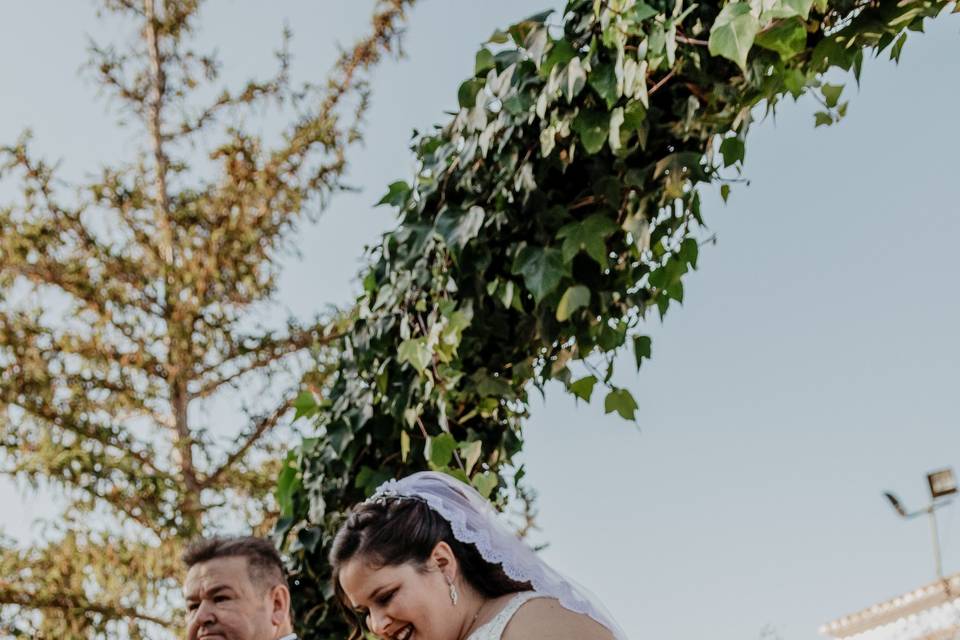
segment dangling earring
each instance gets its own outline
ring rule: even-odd
[[[449,582],[449,588],[450,598],[454,606],[456,606],[458,602],[458,598],[459,598],[457,589],[455,585],[451,579]]]

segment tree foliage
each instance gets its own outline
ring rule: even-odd
[[[258,326],[256,311],[275,294],[278,258],[308,210],[340,187],[347,147],[358,140],[369,93],[368,70],[396,45],[408,0],[383,0],[376,5],[370,34],[343,53],[324,85],[296,86],[290,79],[285,35],[276,75],[217,93],[220,62],[190,45],[201,2],[178,0],[103,0],[102,9],[138,29],[130,48],[92,45],[90,68],[143,140],[129,161],[102,168],[97,179],[70,192],[57,177],[54,166],[33,156],[28,137],[0,149],[0,176],[18,182],[21,198],[0,210],[0,455],[1,471],[27,485],[58,488],[65,510],[44,539],[23,547],[0,541],[0,634],[37,637],[170,637],[179,627],[173,594],[180,589],[179,551],[186,539],[229,525],[269,531],[277,510],[272,495],[280,444],[275,432],[292,411],[305,354],[312,349],[322,361],[324,345],[337,336],[337,318],[290,322],[282,331]],[[200,410],[240,385],[247,390],[245,423],[229,435],[211,432]],[[262,139],[250,118],[273,104],[295,115],[280,140]]]
[[[555,381],[586,402],[601,390],[606,411],[634,421],[643,408],[628,391],[611,384],[615,353],[632,347],[638,368],[651,354],[651,341],[641,333],[644,319],[684,300],[683,276],[696,267],[704,227],[699,190],[716,183],[725,199],[744,160],[746,135],[758,109],[774,110],[781,99],[810,94],[822,103],[815,124],[833,123],[847,111],[840,85],[826,82],[827,72],[851,71],[858,81],[864,55],[889,50],[896,59],[907,36],[954,3],[935,0],[743,0],[693,3],[680,0],[570,0],[558,25],[548,11],[496,32],[477,54],[474,73],[457,90],[460,109],[445,126],[415,139],[418,170],[412,183],[394,182],[380,203],[398,208],[400,225],[376,246],[336,362],[323,372],[327,385],[301,396],[299,414],[315,420],[322,431],[290,454],[277,483],[282,516],[276,531],[292,555],[301,638],[334,638],[343,631],[332,596],[326,552],[347,507],[372,492],[381,480],[425,468],[440,469],[468,481],[502,505],[512,489],[524,496],[523,471],[511,463],[520,446],[530,390]]]

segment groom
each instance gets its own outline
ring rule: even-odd
[[[253,537],[203,539],[189,545],[182,558],[188,570],[184,585],[184,592],[187,605],[187,640],[295,640],[290,609],[290,594],[281,558],[270,541]]]

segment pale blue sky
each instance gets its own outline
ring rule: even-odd
[[[751,639],[768,624],[787,640],[813,639],[819,623],[928,582],[934,572],[925,521],[899,522],[880,495],[890,488],[915,507],[926,499],[924,473],[944,465],[960,466],[960,347],[956,247],[960,234],[956,151],[960,145],[956,106],[960,101],[960,16],[949,16],[909,39],[899,67],[883,58],[865,65],[862,90],[849,85],[850,114],[839,126],[813,129],[812,103],[784,104],[775,119],[757,125],[748,143],[746,173],[752,185],[736,187],[727,206],[713,193],[706,193],[704,213],[719,242],[701,251],[701,270],[688,278],[686,304],[650,324],[655,358],[637,376],[625,357],[616,381],[632,389],[641,406],[638,429],[552,389],[545,405],[536,400],[524,455],[531,483],[540,492],[542,538],[552,543],[545,556],[599,594],[633,638]],[[411,16],[406,60],[386,64],[377,75],[366,145],[353,154],[352,180],[363,192],[339,197],[316,225],[301,233],[302,259],[289,260],[280,301],[295,314],[310,315],[327,303],[346,304],[354,294],[362,247],[393,224],[390,211],[371,207],[387,183],[412,173],[410,130],[443,120],[455,103],[456,87],[472,68],[474,50],[494,28],[561,2],[545,0],[423,0]],[[0,141],[12,141],[25,126],[34,128],[38,148],[65,161],[65,171],[75,176],[122,153],[132,140],[114,134],[92,87],[74,77],[83,58],[84,32],[97,31],[91,2],[38,0],[4,5],[0,30]],[[359,0],[250,2],[211,0],[203,32],[219,44],[231,78],[266,69],[285,16],[296,33],[294,70],[298,76],[319,78],[334,56],[334,42],[348,43],[363,27],[370,5]],[[0,529],[29,536],[29,520],[46,512],[36,499],[27,506],[8,488],[1,488]],[[942,511],[945,568],[960,571],[956,506]]]

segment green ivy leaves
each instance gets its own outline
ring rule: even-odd
[[[764,5],[762,13],[748,2],[731,2],[724,6],[710,30],[709,50],[712,55],[722,56],[735,62],[745,71],[750,50],[754,44],[779,54],[782,60],[787,61],[806,49],[807,35],[806,21],[813,6],[813,0],[774,0],[770,5]]]
[[[708,44],[710,54],[727,58],[737,63],[742,69],[746,69],[747,56],[754,42],[755,37],[760,28],[759,20],[753,15],[750,5],[744,2],[733,2],[724,6],[711,28]]]
[[[426,338],[405,339],[399,346],[397,353],[398,362],[402,363],[407,362],[411,364],[421,376],[432,359],[432,350],[428,347]]]
[[[435,227],[449,248],[463,249],[466,244],[477,235],[483,224],[485,217],[485,211],[480,206],[471,206],[467,212],[452,208],[447,209],[436,218]]]
[[[512,273],[523,277],[526,288],[533,294],[534,300],[537,304],[555,290],[564,276],[569,273],[569,264],[564,260],[562,252],[557,249],[546,247],[525,246],[518,252],[513,264]]]
[[[578,134],[587,153],[594,154],[602,149],[609,133],[609,113],[584,109],[579,112],[573,122],[572,128]]]
[[[604,403],[605,413],[617,412],[623,419],[634,421],[638,405],[630,392],[625,389],[617,388],[610,391],[605,398]]]
[[[599,266],[606,266],[608,262],[606,243],[607,239],[618,230],[618,226],[609,216],[595,213],[582,221],[564,226],[557,233],[557,238],[563,240],[561,250],[563,263],[570,263],[579,251],[585,251]]]
[[[569,319],[575,310],[589,305],[590,299],[590,290],[586,287],[582,285],[576,285],[567,289],[561,298],[558,304],[555,316],[558,321],[563,322]]]
[[[787,61],[806,49],[807,35],[806,25],[803,19],[799,17],[795,17],[786,20],[778,21],[768,29],[759,33],[755,40],[757,45],[779,54],[782,60]]]
[[[362,293],[344,331],[341,356],[319,375],[321,392],[296,399],[297,414],[314,418],[323,437],[307,447],[283,470],[278,498],[285,517],[283,532],[302,522],[312,541],[329,539],[340,511],[383,477],[431,467],[463,479],[498,502],[523,475],[498,474],[511,466],[523,444],[522,428],[529,409],[528,392],[556,379],[579,401],[595,399],[600,386],[605,412],[636,421],[639,404],[627,389],[611,385],[617,351],[631,347],[637,368],[652,356],[652,343],[642,330],[650,315],[684,299],[686,274],[697,266],[703,217],[698,188],[725,177],[722,166],[738,172],[744,162],[751,116],[784,97],[813,90],[825,109],[816,115],[818,124],[834,123],[845,111],[841,85],[822,82],[830,67],[858,70],[866,49],[888,47],[899,57],[905,30],[922,28],[922,16],[936,15],[944,3],[924,0],[847,14],[821,0],[768,0],[674,6],[643,2],[571,0],[563,29],[548,28],[540,15],[496,33],[474,59],[473,74],[458,91],[460,109],[448,123],[415,141],[418,171],[414,183],[394,182],[380,203],[396,206],[403,224],[374,250]],[[298,575],[311,589],[306,640],[339,636],[322,583],[326,566],[322,550],[298,559],[309,565]],[[726,200],[731,185],[724,181],[719,191]]]

